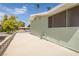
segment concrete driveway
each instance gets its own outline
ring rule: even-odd
[[[12,41],[7,49],[4,54],[4,56],[30,56],[28,55],[33,56],[73,56],[77,55],[75,56],[79,55],[79,53],[77,53],[75,52],[60,46],[56,44],[50,42],[42,39],[42,40],[39,38],[28,33],[17,33]]]

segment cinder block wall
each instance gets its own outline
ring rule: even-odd
[[[0,55],[4,55],[3,54],[12,40],[16,33],[12,33],[14,34],[10,35],[7,37],[1,42],[0,43]]]

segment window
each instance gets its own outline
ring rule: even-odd
[[[79,6],[77,6],[68,10],[69,12],[69,19],[70,27],[79,27]]]
[[[54,15],[54,26],[57,27],[66,27],[66,11],[62,12],[58,14]]]
[[[53,23],[52,25],[53,20],[52,22],[52,16],[48,17],[48,28],[52,28],[52,27]]]
[[[65,26],[70,27],[79,27],[79,6],[75,6],[77,7],[74,7],[70,9],[69,9],[66,11],[61,12],[52,16],[48,17],[48,26],[49,28],[56,27],[67,27]]]
[[[66,11],[62,12],[53,16],[48,17],[48,28],[57,27],[66,27]]]

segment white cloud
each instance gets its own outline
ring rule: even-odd
[[[0,17],[1,17],[6,14],[4,12],[0,12]]]
[[[10,8],[0,4],[0,21],[4,15],[7,14],[8,16],[12,14],[16,15],[23,14],[28,14],[28,11],[26,6],[22,6],[21,8],[14,7],[16,8]]]
[[[27,7],[25,6],[22,7],[27,9]]]
[[[23,14],[27,13],[27,7],[25,6],[20,7],[22,8],[9,8],[5,6],[1,5],[0,6],[1,7],[0,10],[5,11],[10,14]]]
[[[0,21],[5,14],[4,12],[0,12]]]
[[[7,10],[5,11],[12,12],[12,9],[11,9],[7,7],[5,9]]]
[[[14,10],[16,15],[17,14],[23,14],[27,12],[27,7],[23,6],[22,8],[15,8]]]
[[[7,7],[0,4],[0,12],[1,10],[6,11],[11,11],[12,9]]]
[[[2,19],[4,15],[6,15],[7,14],[9,18],[10,14],[4,12],[0,12],[0,19]]]

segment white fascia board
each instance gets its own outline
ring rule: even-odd
[[[47,12],[40,13],[34,14],[30,16],[30,21],[32,21],[36,18],[34,17],[43,16],[49,16],[54,15],[60,12],[64,11],[73,7],[79,5],[79,3],[64,3],[66,4],[61,4],[57,6],[54,8],[53,8]]]
[[[78,3],[68,3],[64,4],[61,4],[54,8],[49,11],[48,10],[48,15],[54,15],[61,12],[71,8],[75,6],[79,5]]]

